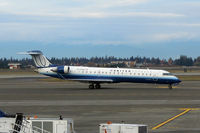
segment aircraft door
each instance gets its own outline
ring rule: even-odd
[[[98,70],[97,73],[98,78],[101,74],[101,70]]]
[[[156,74],[153,74],[153,81],[156,82],[158,81],[158,78]]]
[[[158,77],[156,73],[153,73],[153,82],[157,82],[158,81]]]

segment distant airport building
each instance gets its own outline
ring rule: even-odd
[[[19,63],[10,63],[8,64],[9,68],[9,69],[13,70],[11,69],[20,69],[21,68],[21,64]]]
[[[25,65],[27,66],[23,66],[23,68],[33,69],[37,68],[35,66],[31,65]]]

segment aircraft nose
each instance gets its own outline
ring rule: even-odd
[[[178,77],[176,80],[177,84],[178,83],[182,82]]]

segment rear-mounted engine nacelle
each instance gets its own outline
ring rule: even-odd
[[[69,71],[69,66],[57,66],[59,67],[55,67],[51,69],[51,71],[56,72],[62,74],[70,72]]]

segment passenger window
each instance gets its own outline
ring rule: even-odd
[[[174,74],[171,73],[163,73],[163,75],[170,76]]]

